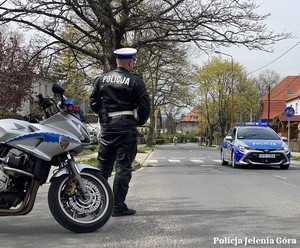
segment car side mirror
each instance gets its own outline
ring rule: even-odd
[[[231,142],[233,140],[232,137],[233,136],[226,136],[225,139],[226,140]]]
[[[288,141],[287,137],[281,137],[281,139],[283,142],[287,142]]]

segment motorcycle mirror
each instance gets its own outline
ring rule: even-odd
[[[65,90],[64,89],[64,88],[56,83],[54,83],[52,87],[52,91],[56,94],[64,95],[63,94]]]
[[[61,102],[61,107],[63,107],[64,106],[63,101],[63,94],[65,90],[64,88],[56,83],[54,83],[52,87],[52,89],[53,93],[57,94],[61,97],[59,97]]]

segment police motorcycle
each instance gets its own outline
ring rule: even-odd
[[[54,84],[51,90],[59,96],[60,102],[57,106],[58,112],[54,115],[51,106],[56,105],[53,99],[45,98],[40,94],[38,103],[45,111],[46,119],[39,122],[35,119],[27,121],[12,119],[6,119],[0,120],[0,216],[12,216],[28,214],[32,210],[39,187],[46,182],[52,165],[58,167],[50,179],[50,185],[48,193],[48,203],[50,211],[58,223],[68,230],[79,233],[92,232],[100,228],[109,220],[112,210],[113,198],[112,191],[108,183],[100,174],[99,169],[87,164],[75,163],[73,156],[83,150],[90,142],[90,137],[87,128],[78,115],[78,109],[73,100],[67,99],[63,96],[64,90],[60,85]]]

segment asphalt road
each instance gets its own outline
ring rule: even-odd
[[[0,247],[82,247],[86,248],[95,247],[124,248],[183,247],[199,247],[203,248],[220,247],[300,247],[300,163],[293,163],[289,170],[259,167],[254,168],[238,169],[220,165],[219,150],[211,148],[202,148],[192,144],[185,144],[176,146],[170,145],[157,146],[145,162],[143,167],[134,173],[130,186],[127,202],[128,206],[137,209],[137,215],[128,217],[111,218],[107,224],[96,232],[87,234],[75,234],[66,230],[56,223],[51,215],[47,205],[47,197],[48,185],[43,185],[38,194],[37,201],[32,212],[28,216],[10,217],[0,217]]]

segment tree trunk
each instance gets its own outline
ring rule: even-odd
[[[155,119],[154,112],[151,108],[150,117],[150,121],[149,132],[148,137],[146,143],[147,146],[152,146],[154,143],[154,133]]]

